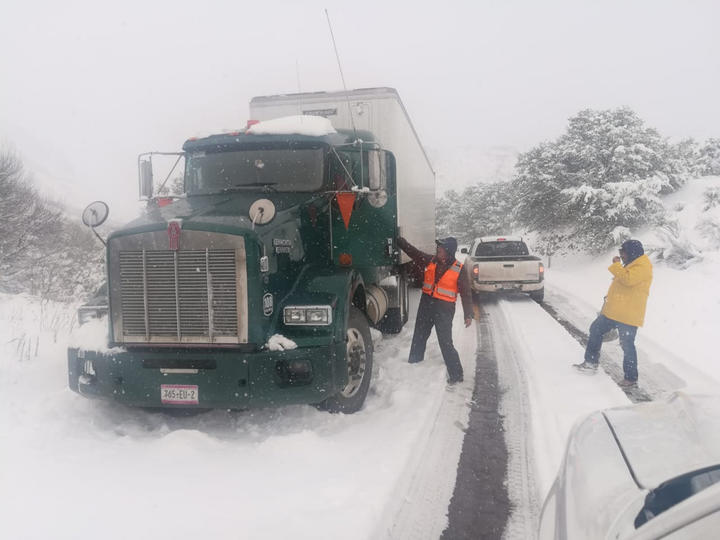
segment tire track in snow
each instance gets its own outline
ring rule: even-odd
[[[505,528],[510,511],[510,503],[506,485],[508,454],[505,438],[503,417],[500,413],[499,404],[502,397],[498,381],[497,362],[488,316],[475,305],[478,346],[476,360],[475,385],[470,408],[469,425],[463,444],[454,492],[448,511],[449,524],[441,539],[450,540],[489,538],[500,538]]]
[[[533,459],[530,405],[528,397],[528,382],[523,370],[519,355],[513,343],[512,332],[496,299],[483,303],[482,308],[488,319],[488,338],[494,345],[497,363],[499,384],[503,395],[500,406],[500,412],[504,419],[505,440],[508,451],[508,461],[506,485],[512,507],[502,538],[523,540],[535,537],[540,507],[535,478],[536,473]]]
[[[581,346],[586,347],[589,339],[588,334],[579,329],[571,322],[561,316],[555,308],[546,301],[539,305],[559,323]],[[604,346],[600,359],[600,367],[617,383],[624,379],[624,374],[621,364],[619,367],[616,361],[609,359],[608,346]],[[621,388],[633,403],[637,403],[650,401],[657,398],[647,391],[646,385],[639,383],[637,388]]]
[[[477,348],[475,333],[464,328],[462,317],[456,317],[453,326],[453,336],[465,370],[465,381],[447,390],[440,396],[427,396],[438,401],[436,414],[429,420],[425,429],[418,437],[415,444],[417,450],[407,464],[400,480],[397,484],[389,506],[385,511],[371,539],[382,538],[396,540],[437,540],[448,525],[447,509],[454,489],[457,469],[464,437],[467,430],[476,368],[475,352]],[[431,355],[428,349],[426,357]]]
[[[640,374],[637,388],[623,389],[629,399],[635,403],[666,398],[675,391],[686,389],[687,385],[686,378],[677,374],[678,366],[682,368],[682,373],[692,375],[694,391],[701,393],[717,393],[718,386],[705,378],[692,366],[648,337],[643,335],[641,329],[635,342],[638,353],[638,366]],[[547,291],[545,302],[541,306],[573,336],[585,348],[589,335],[581,328],[588,328],[595,316],[594,310],[588,311],[587,304],[565,292],[553,287]],[[617,383],[625,377],[622,366],[623,354],[617,340],[603,344],[599,365]],[[698,385],[698,381],[703,381],[702,386]],[[674,366],[674,371],[667,366]]]

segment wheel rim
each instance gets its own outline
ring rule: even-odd
[[[359,390],[363,380],[366,369],[367,355],[365,341],[361,332],[355,328],[349,328],[347,331],[347,342],[346,353],[348,376],[348,382],[341,392],[342,395],[347,398],[353,397]]]

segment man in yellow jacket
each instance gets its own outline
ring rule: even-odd
[[[627,240],[622,245],[619,252],[621,257],[614,257],[612,265],[608,269],[614,277],[607,294],[604,306],[600,314],[590,327],[589,338],[583,363],[574,365],[581,371],[596,372],[598,365],[603,335],[617,327],[620,342],[624,355],[623,367],[625,379],[618,384],[624,387],[636,386],[638,377],[636,348],[634,343],[638,327],[643,325],[647,301],[652,280],[652,265],[639,240]]]

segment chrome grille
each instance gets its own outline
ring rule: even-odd
[[[148,341],[182,341],[187,338],[206,338],[201,341],[213,341],[219,337],[238,337],[238,321],[236,251],[232,249],[208,249],[204,250],[136,250],[119,252],[119,267],[122,327],[123,336],[144,337]]]

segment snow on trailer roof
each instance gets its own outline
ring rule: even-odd
[[[310,129],[305,129],[303,133],[297,133],[297,129],[292,129],[288,126],[277,126],[261,133],[245,131],[214,134],[201,138],[193,138],[186,140],[183,146],[183,151],[205,151],[210,150],[215,151],[247,148],[248,144],[254,146],[267,144],[269,145],[303,143],[317,144],[319,142],[333,146],[350,145],[358,138],[368,145],[375,144],[374,137],[370,132],[359,130],[355,133],[350,130],[340,129],[321,134],[320,130],[310,135]]]
[[[479,238],[480,243],[495,242],[501,242],[505,241],[510,242],[522,242],[522,237],[518,236],[504,236],[501,235],[497,236],[487,236]]]
[[[337,133],[329,119],[320,116],[302,115],[296,115],[258,122],[252,125],[247,129],[246,134],[257,135],[284,134],[290,134],[312,136],[324,136]]]

